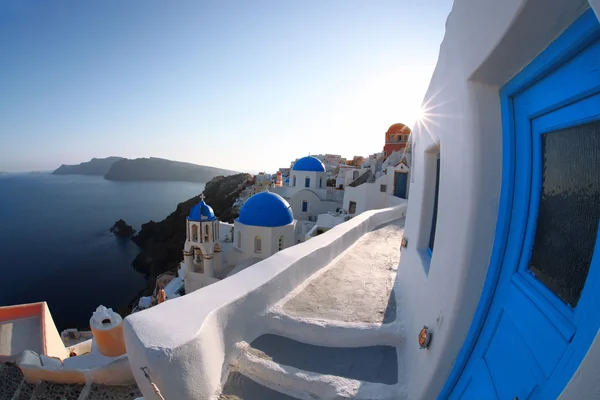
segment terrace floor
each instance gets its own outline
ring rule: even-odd
[[[349,322],[386,323],[395,320],[395,303],[392,288],[400,258],[400,245],[404,229],[404,219],[398,219],[366,234],[345,252],[339,256],[317,276],[296,290],[294,296],[282,306],[286,314],[297,317],[316,318]]]

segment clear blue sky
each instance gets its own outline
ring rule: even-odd
[[[436,62],[452,0],[373,0],[166,1],[142,0],[63,1],[1,0],[0,5],[0,171],[49,170],[63,163],[77,163],[96,157],[115,155],[131,158],[152,156],[240,170],[273,170],[309,153],[335,153],[348,157],[382,151],[384,132],[391,123],[402,122],[413,125]]]

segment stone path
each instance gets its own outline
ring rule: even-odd
[[[395,320],[395,304],[392,288],[400,258],[400,246],[404,228],[404,218],[392,222],[364,235],[349,249],[337,258],[318,276],[311,281],[294,297],[283,305],[283,311],[291,316],[343,321],[348,322],[385,323]]]

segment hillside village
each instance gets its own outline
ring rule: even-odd
[[[597,0],[541,1],[454,0],[436,66],[422,105],[422,116],[411,130],[400,123],[389,127],[382,152],[348,161],[337,155],[301,155],[287,167],[241,179],[236,217],[221,222],[204,193],[195,199],[176,226],[183,240],[177,244],[178,273],[160,276],[154,295],[141,299],[135,312],[125,318],[101,305],[90,314],[90,331],[57,331],[46,303],[0,307],[0,398],[14,399],[263,400],[358,399],[362,400],[599,399],[600,383],[600,154],[600,4]]]

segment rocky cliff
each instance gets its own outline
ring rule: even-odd
[[[124,159],[118,161],[113,164],[105,175],[105,179],[109,180],[128,181],[177,181],[200,182],[207,182],[217,176],[235,173],[234,171],[182,162],[158,158],[140,158],[132,160]]]
[[[140,232],[131,239],[140,247],[141,251],[132,264],[136,270],[151,275],[150,288],[156,276],[166,271],[175,269],[182,259],[182,252],[186,236],[186,219],[192,207],[200,201],[200,193],[199,195],[179,204],[174,212],[162,221],[158,222],[151,221],[142,225]],[[204,192],[205,202],[211,206],[219,219],[224,222],[232,222],[238,216],[237,210],[232,208],[234,202],[253,176],[244,173],[233,175],[216,177],[207,183]]]
[[[84,162],[77,165],[62,165],[53,172],[53,174],[72,175],[97,175],[101,176],[106,174],[114,163],[124,158],[120,157],[108,157],[106,158],[94,158],[87,162]]]

